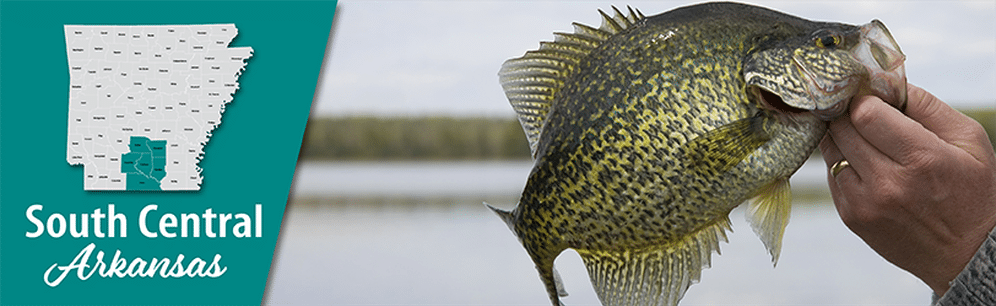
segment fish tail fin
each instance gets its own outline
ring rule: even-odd
[[[678,242],[636,250],[606,251],[578,250],[585,264],[596,292],[603,305],[676,305],[690,285],[698,282],[702,269],[711,267],[711,252],[719,253],[719,241],[727,241],[726,231],[731,230],[728,218],[723,218],[716,223],[690,234]]]
[[[783,235],[789,220],[791,209],[791,190],[788,177],[773,181],[757,191],[756,197],[749,204],[747,210],[747,218],[753,230],[762,241],[772,258],[772,264],[776,265],[779,258]]]
[[[556,256],[542,256],[531,251],[527,246],[527,251],[534,260],[534,262],[554,306],[564,306],[558,297],[563,297],[568,296],[559,273],[555,268],[553,262]],[[492,206],[486,202],[483,204],[493,211],[498,217],[504,221],[509,228],[517,237],[519,236],[515,229],[515,211],[508,211]],[[539,253],[546,254],[554,250],[547,250]],[[558,251],[551,254],[560,253]]]
[[[552,257],[551,259],[541,262],[536,260],[536,267],[547,291],[550,299],[553,306],[564,306],[563,302],[559,298],[569,296],[562,283],[561,276],[554,266]]]

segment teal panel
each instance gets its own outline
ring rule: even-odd
[[[336,1],[182,1],[178,2],[0,1],[0,170],[0,305],[52,304],[101,305],[142,304],[260,305],[262,298],[300,146],[331,27]],[[69,74],[63,29],[64,24],[121,25],[204,24],[208,23],[234,23],[240,32],[230,47],[251,47],[255,50],[239,80],[240,88],[226,108],[219,127],[215,129],[200,164],[204,178],[199,191],[172,192],[84,191],[82,167],[67,164]],[[93,219],[87,237],[74,237],[67,232],[56,237],[46,233],[30,238],[50,216],[81,218],[103,216],[98,227]],[[71,268],[58,285],[50,286],[66,266],[88,254],[86,269]],[[199,219],[199,228],[188,227],[187,237],[182,237],[180,224],[194,224],[185,216]],[[160,164],[144,157],[152,174]],[[228,215],[227,228],[219,228],[220,215]],[[133,271],[129,274],[116,258],[126,260]],[[198,275],[176,277],[181,271]],[[249,223],[237,217],[250,216]],[[247,238],[235,233],[253,233]],[[144,274],[137,267],[147,265]]]

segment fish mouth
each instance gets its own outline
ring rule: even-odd
[[[867,69],[870,83],[867,88],[863,88],[862,93],[875,95],[902,111],[904,110],[907,102],[907,82],[904,63],[906,57],[902,52],[899,46],[883,23],[876,19],[860,27],[861,37],[861,42],[850,50],[853,57]]]
[[[781,96],[765,88],[758,86],[750,86],[750,93],[755,97],[757,101],[763,108],[773,110],[779,113],[791,115],[794,114],[801,114],[811,111],[807,109],[795,107],[785,102]]]
[[[819,76],[809,69],[800,50],[793,54],[793,69],[803,81],[805,89],[802,96],[810,101],[806,106],[812,114],[824,121],[831,121],[846,112],[853,97],[864,95],[874,95],[900,110],[904,110],[907,100],[906,76],[904,62],[906,58],[887,28],[878,19],[859,27],[860,41],[847,52],[856,64],[855,68],[866,72],[830,79]],[[776,104],[769,103],[777,109],[784,109]],[[800,108],[788,106],[793,109]]]
[[[848,109],[850,100],[858,92],[858,88],[861,78],[856,76],[852,76],[834,80],[819,77],[804,65],[802,56],[797,53],[793,57],[793,63],[799,74],[804,81],[805,92],[812,104],[811,113],[823,121],[830,121],[840,116]]]
[[[853,96],[874,95],[899,109],[904,110],[907,98],[905,69],[904,65],[905,57],[888,31],[880,21],[875,20],[857,28],[855,44],[847,49],[834,49],[816,52],[802,48],[788,51],[754,54],[746,60],[744,67],[748,98],[763,109],[779,113],[780,117],[792,119],[804,114],[813,116],[824,121],[830,121],[846,113]]]
[[[812,120],[809,118],[819,118],[819,115],[813,116],[818,113],[810,109],[793,106],[785,101],[786,100],[783,96],[761,86],[748,86],[748,93],[753,99],[754,103],[758,104],[762,110],[768,111],[771,116],[783,125],[795,126]],[[827,121],[821,118],[818,120]],[[792,99],[790,95],[787,99]]]
[[[849,75],[837,75],[832,78],[818,74],[806,63],[813,60],[806,57],[805,50],[797,49],[790,55],[785,72],[789,76],[783,79],[767,80],[759,78],[761,80],[749,79],[748,92],[752,97],[762,108],[775,111],[785,118],[792,118],[802,115],[812,115],[823,121],[830,121],[843,114],[848,108],[850,99],[859,91],[859,87],[864,78],[860,72],[864,69],[856,60],[847,58],[855,72]]]

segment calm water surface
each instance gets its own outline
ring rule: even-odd
[[[508,228],[480,203],[486,201],[500,207],[512,208],[528,174],[529,162],[395,163],[304,164],[298,171],[291,203],[287,210],[265,298],[266,304],[321,305],[548,305],[545,291],[527,254]],[[914,277],[883,260],[842,225],[825,193],[803,192],[807,195],[796,201],[777,268],[773,268],[765,250],[744,219],[741,207],[731,214],[734,231],[729,236],[730,244],[721,244],[722,255],[713,255],[713,267],[703,271],[701,283],[692,286],[680,305],[929,305],[930,290]],[[563,300],[568,305],[599,305],[579,256],[569,249],[556,260],[570,296]],[[825,188],[825,169],[821,162],[805,166],[793,183],[796,188]],[[798,182],[803,177],[817,182]]]

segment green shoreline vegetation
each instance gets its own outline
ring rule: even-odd
[[[330,118],[313,118],[308,121],[301,150],[301,160],[357,160],[362,161],[385,160],[510,160],[530,158],[528,144],[518,122],[512,118],[413,117],[409,118],[393,117],[336,117]]]
[[[526,160],[530,158],[528,144],[517,120],[513,118],[426,117],[321,117],[308,120],[300,156],[301,160],[353,161],[410,160],[414,161],[427,160]],[[989,136],[991,143],[996,144],[996,108],[959,110],[982,124]]]

